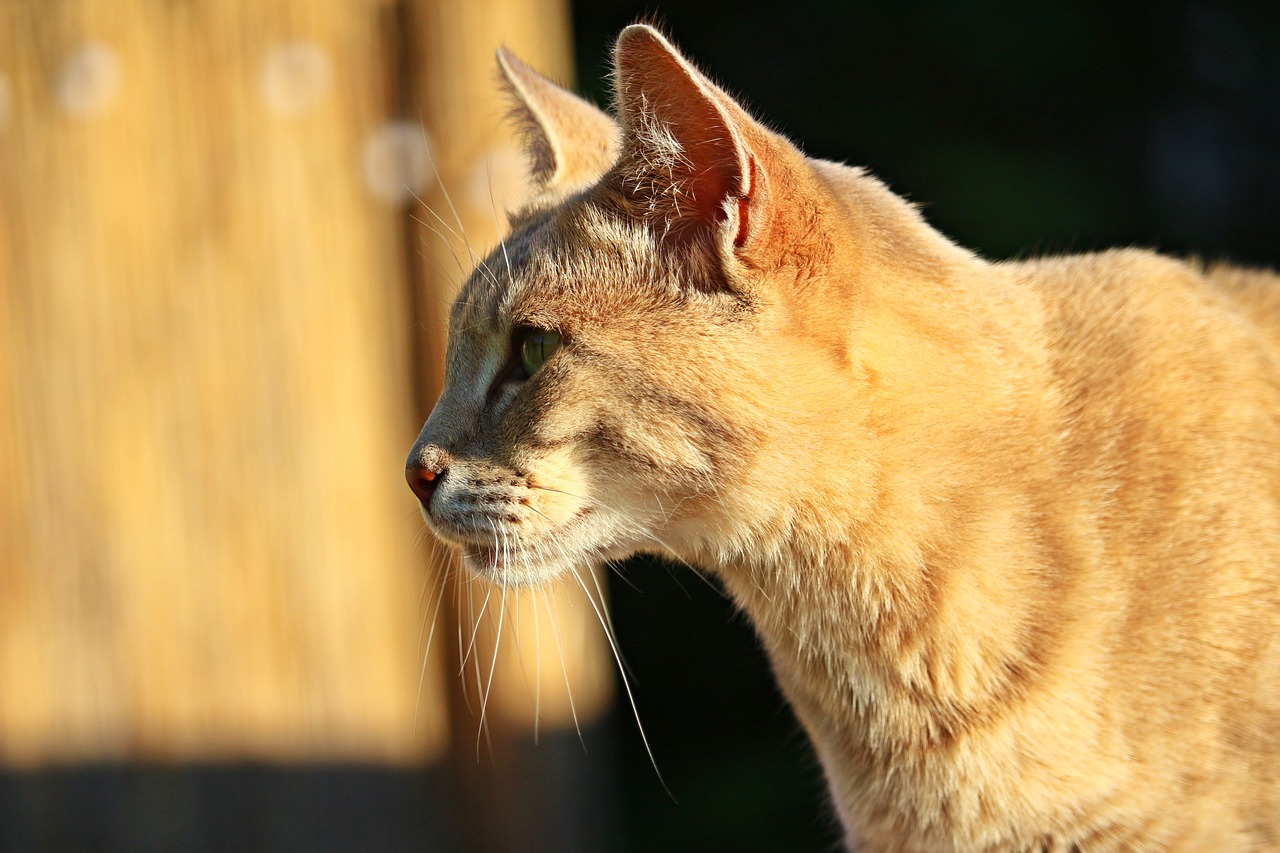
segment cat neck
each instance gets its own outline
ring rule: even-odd
[[[861,731],[869,743],[938,741],[964,724],[967,710],[1011,689],[1036,655],[1036,621],[1049,605],[1033,574],[1018,571],[1041,560],[1046,537],[1030,494],[1053,474],[1054,404],[1042,340],[1038,302],[1005,271],[953,245],[925,223],[914,208],[856,170],[820,162],[814,168],[846,204],[842,231],[856,236],[837,249],[833,275],[840,277],[839,252],[856,256],[856,304],[841,304],[846,359],[841,369],[815,368],[806,381],[793,379],[772,417],[785,420],[797,409],[805,420],[784,434],[807,436],[804,445],[764,448],[780,460],[777,482],[748,485],[740,500],[769,509],[727,549],[721,541],[693,556],[716,572],[758,627],[786,692],[811,728],[836,719],[844,733]],[[839,280],[827,284],[832,295],[842,291]]]

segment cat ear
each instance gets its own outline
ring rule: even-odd
[[[617,95],[624,139],[620,164],[626,188],[648,218],[660,218],[667,234],[709,236],[716,242],[740,251],[759,230],[767,213],[764,202],[768,187],[757,156],[771,145],[769,132],[757,124],[737,103],[692,66],[658,31],[647,25],[631,25],[621,33],[614,51]]]
[[[513,113],[523,134],[533,182],[539,192],[566,195],[594,184],[613,164],[617,158],[619,130],[612,118],[594,106],[561,87],[531,68],[505,47],[497,51],[498,64],[505,85],[514,102]]]

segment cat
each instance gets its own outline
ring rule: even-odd
[[[452,312],[443,393],[408,457],[406,474],[433,532],[462,550],[471,572],[511,585],[536,585],[569,570],[643,552],[664,553],[716,574],[758,631],[781,687],[814,744],[850,848],[863,851],[1280,850],[1280,277],[1271,272],[1204,266],[1133,249],[1013,262],[988,263],[934,231],[915,209],[862,170],[806,157],[791,142],[761,125],[648,25],[631,25],[614,47],[617,121],[501,51],[498,61],[516,102],[537,187],[504,243],[469,277]]]

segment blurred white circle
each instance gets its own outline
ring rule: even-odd
[[[271,109],[283,115],[299,115],[323,102],[328,96],[333,86],[333,68],[328,52],[320,45],[311,41],[298,40],[283,43],[271,49],[262,62],[260,78],[264,98]]]
[[[0,131],[4,130],[10,121],[13,110],[13,97],[12,88],[8,78],[3,72],[0,72]]]
[[[405,120],[390,120],[372,132],[364,147],[363,162],[365,180],[371,192],[379,199],[393,205],[406,203],[415,196],[419,197],[435,182],[432,143],[425,129],[418,123]]]
[[[104,113],[116,100],[122,81],[122,66],[117,53],[107,45],[97,42],[88,42],[71,54],[64,63],[57,81],[57,98],[63,109],[70,115],[85,118]]]

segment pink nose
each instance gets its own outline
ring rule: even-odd
[[[436,488],[445,475],[445,471],[436,471],[421,465],[408,465],[405,471],[407,483],[424,508],[428,508],[433,494]]]

